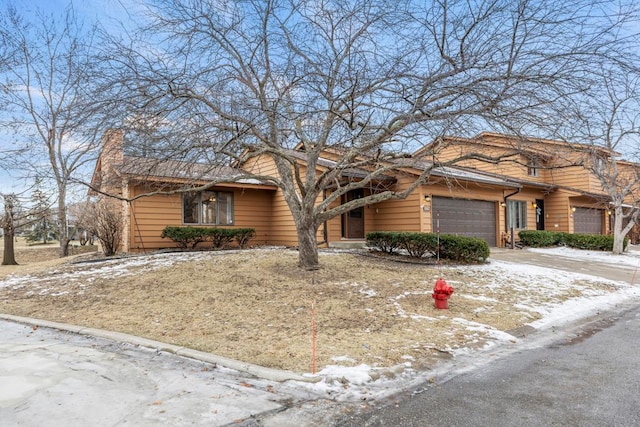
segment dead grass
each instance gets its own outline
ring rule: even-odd
[[[517,292],[489,286],[495,278],[490,271],[479,275],[476,269],[452,268],[447,270],[447,281],[455,287],[455,292],[449,303],[449,310],[435,310],[431,293],[439,272],[432,266],[400,263],[381,258],[350,253],[321,254],[322,268],[314,273],[296,269],[297,252],[285,250],[250,250],[238,252],[222,252],[149,271],[143,263],[128,270],[136,270],[134,275],[106,277],[97,273],[99,264],[59,264],[12,274],[29,274],[35,278],[47,278],[44,284],[0,288],[0,312],[123,332],[185,346],[260,365],[302,372],[311,371],[311,307],[315,307],[317,330],[317,364],[319,368],[336,363],[332,357],[347,356],[350,363],[384,367],[411,361],[414,368],[429,366],[444,353],[456,348],[481,346],[489,339],[482,330],[473,330],[468,324],[475,322],[505,331],[535,320],[539,314],[515,306],[522,298]],[[68,280],[71,273],[85,273],[84,280]]]
[[[14,252],[16,260],[19,265],[15,266],[0,266],[0,280],[11,274],[27,274],[31,272],[36,272],[51,267],[67,263],[79,255],[96,252],[97,246],[83,246],[73,243],[70,246],[69,250],[70,258],[61,259],[59,256],[59,243],[55,241],[46,244],[40,243],[28,243],[24,237],[18,237],[14,245]],[[0,261],[4,251],[4,236],[0,238]]]

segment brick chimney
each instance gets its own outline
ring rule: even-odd
[[[117,173],[117,168],[123,164],[123,147],[124,131],[117,129],[111,129],[106,131],[102,138],[102,150],[100,155],[101,169],[101,190],[111,194],[116,194],[121,195],[122,191],[121,184],[121,180]]]

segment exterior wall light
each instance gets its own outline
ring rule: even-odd
[[[576,207],[574,206],[572,206],[571,209],[572,212],[575,212],[576,211]]]

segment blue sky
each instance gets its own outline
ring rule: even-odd
[[[21,15],[28,19],[36,16],[37,11],[41,11],[47,14],[52,14],[57,18],[63,15],[68,5],[72,4],[80,20],[87,22],[87,26],[92,22],[97,22],[111,32],[118,31],[129,23],[135,21],[134,14],[142,9],[138,5],[142,4],[142,0],[17,0],[13,1],[7,0],[0,0],[0,9],[3,13],[9,5],[13,5]],[[0,168],[0,193],[20,193],[24,188],[32,183],[20,177],[21,172],[17,171],[10,174]],[[0,130],[0,146],[10,144],[13,137]]]

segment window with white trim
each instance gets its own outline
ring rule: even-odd
[[[188,224],[233,225],[233,192],[203,191],[200,192],[193,192],[183,193],[182,199],[183,201],[183,223]]]
[[[527,202],[521,201],[508,200],[507,203],[506,217],[507,229],[510,230],[511,228],[519,230],[527,228]]]

